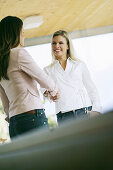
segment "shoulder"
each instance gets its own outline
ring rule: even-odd
[[[49,72],[49,71],[53,70],[56,64],[56,62],[54,62],[48,65],[49,66],[44,67],[44,70]]]
[[[18,54],[18,60],[20,61],[24,61],[25,60],[31,62],[32,62],[33,58],[32,57],[26,49],[22,48],[18,48],[17,50]]]
[[[79,62],[81,63],[81,67],[83,68],[87,68],[87,64],[83,61]]]
[[[71,62],[72,64],[74,69],[77,68],[78,68],[83,71],[88,70],[87,68],[87,64],[82,60],[78,59],[76,60],[72,60],[71,58]]]
[[[77,60],[72,60],[72,59],[70,60],[74,63],[72,64],[80,64],[82,66],[86,66],[86,63],[84,61],[77,58]]]
[[[79,65],[83,63],[83,61],[81,61],[81,60],[77,58],[78,59],[74,60],[70,58],[69,59],[70,63],[74,66],[75,66]]]
[[[15,48],[11,49],[11,55],[22,55],[20,54],[24,55],[22,54],[28,54],[28,53],[24,48],[20,47],[21,48]]]
[[[26,49],[22,48],[14,48],[16,49],[12,49],[11,52],[11,53],[13,60],[15,60],[19,63],[25,63],[23,64],[29,63],[29,64],[34,62],[34,60],[30,54],[28,53]]]
[[[22,48],[18,48],[17,50],[19,55],[22,55],[20,54],[25,55],[29,55],[29,54],[26,49],[25,49],[21,47]]]
[[[13,48],[12,50],[11,48],[10,54],[13,55],[17,55],[18,53],[18,48]]]

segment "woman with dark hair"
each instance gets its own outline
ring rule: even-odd
[[[88,114],[88,115],[93,116],[98,115],[101,110],[101,106],[100,101],[97,90],[92,80],[89,72],[85,63],[74,56],[73,48],[70,37],[69,36],[67,32],[63,30],[59,30],[54,33],[52,37],[51,48],[52,46],[52,55],[53,59],[52,63],[48,66],[44,68],[44,70],[56,83],[57,84],[60,91],[60,97],[58,101],[56,101],[56,97],[51,96],[47,90],[42,89],[43,93],[45,97],[50,96],[51,100],[53,100],[55,103],[57,118],[58,122],[72,118],[84,118],[84,116]]]
[[[6,113],[9,118],[9,129],[10,137],[14,137],[18,135],[22,134],[32,129],[47,126],[48,122],[44,112],[37,87],[37,83],[39,83],[42,87],[47,89],[52,96],[57,96],[58,94],[58,89],[52,79],[51,79],[40,69],[32,58],[26,50],[21,47],[24,45],[24,36],[23,23],[21,19],[17,17],[13,16],[8,16],[1,20],[0,25],[0,95],[5,113]]]

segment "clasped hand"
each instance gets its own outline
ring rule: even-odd
[[[49,91],[45,91],[44,94],[45,97],[49,97],[53,102],[56,102],[60,97],[60,91],[58,90],[55,96],[52,96]]]

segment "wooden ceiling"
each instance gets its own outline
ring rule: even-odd
[[[8,15],[18,16],[19,17],[23,20],[25,17],[35,15],[43,16],[44,22],[40,27],[32,29],[26,30],[25,31],[25,38],[29,38],[47,36],[53,34],[54,31],[61,29],[63,29],[69,32],[72,32],[78,30],[83,30],[87,29],[113,25],[113,0],[0,0],[0,20],[4,17]]]

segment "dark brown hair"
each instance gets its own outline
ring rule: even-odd
[[[9,80],[7,73],[8,65],[9,65],[10,51],[11,49],[17,47],[20,43],[20,33],[22,29],[23,23],[21,19],[17,17],[13,16],[8,16],[4,18],[0,21],[0,81],[3,77],[3,79]]]

